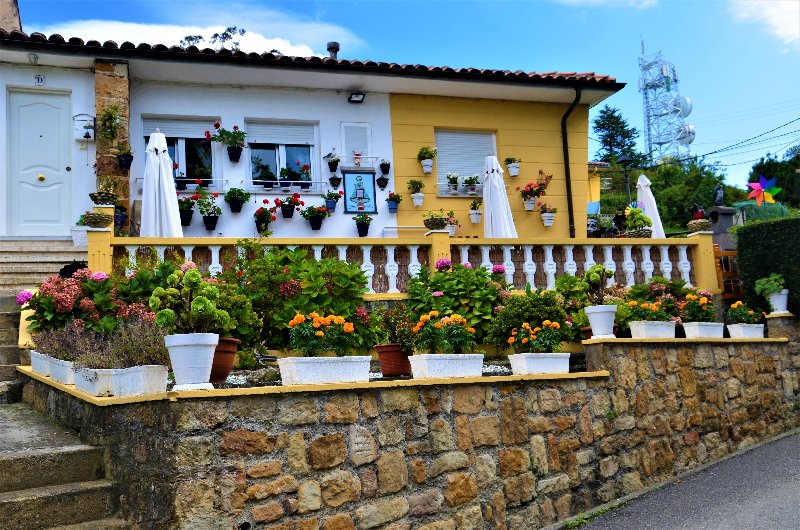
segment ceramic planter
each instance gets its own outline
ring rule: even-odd
[[[268,230],[269,222],[267,221],[262,221],[258,219],[254,219],[256,227],[256,230],[259,234]]]
[[[478,224],[481,222],[482,216],[482,211],[478,210],[470,210],[469,213],[470,220],[472,224]]]
[[[769,294],[768,297],[769,302],[772,308],[771,315],[790,314],[787,310],[789,289],[783,289],[782,291],[775,293]]]
[[[764,324],[728,324],[727,327],[731,339],[764,339]]]
[[[413,193],[412,195],[411,193],[412,201],[413,205],[419,207],[417,206],[422,206],[424,198],[424,193]]]
[[[73,362],[57,359],[49,356],[49,366],[50,376],[57,381],[64,384],[74,384]]]
[[[329,199],[326,199],[325,203],[326,209],[332,213],[335,212],[335,211],[338,201]]]
[[[393,201],[387,201],[387,205],[389,210],[389,213],[395,214],[397,213],[399,204],[397,202]]]
[[[316,215],[308,218],[308,220],[310,224],[312,230],[317,231],[321,229],[322,224],[324,217],[320,215]]]
[[[530,199],[525,199],[523,202],[525,211],[534,211],[536,208],[536,200],[537,199],[534,198]]]
[[[330,185],[334,188],[338,188],[341,183],[342,179],[342,177],[334,176],[330,176],[329,181]]]
[[[519,174],[520,165],[517,161],[516,163],[511,163],[507,165],[508,173],[510,177],[517,177]]]
[[[423,220],[424,226],[430,230],[445,230],[448,225],[447,222],[447,218],[441,217],[431,217]]]
[[[214,215],[212,216],[203,216],[203,220],[206,231],[214,231],[216,228],[218,222],[219,216]]]
[[[328,165],[330,173],[334,173],[338,170],[339,161],[328,161]]]
[[[459,185],[450,183],[449,185],[448,183],[448,193],[451,195],[458,195],[459,193],[458,189]]]
[[[477,185],[468,185],[464,187],[467,194],[472,196],[477,195]]]
[[[696,339],[699,338],[723,338],[724,328],[724,323],[708,322],[683,322],[683,326],[686,338]]]
[[[379,165],[382,175],[388,175],[388,174],[390,170],[390,163],[382,163]]]
[[[613,331],[615,316],[617,309],[616,305],[610,304],[606,305],[587,306],[584,310],[588,318],[591,327],[593,339],[608,338],[616,338]]]
[[[42,354],[32,349],[30,352],[32,370],[35,372],[45,376],[50,376],[50,357],[44,354]]]
[[[240,159],[243,150],[243,146],[228,146],[227,149],[228,156],[230,161],[234,163],[238,163]]]
[[[194,210],[179,210],[180,219],[182,227],[187,227],[191,225],[191,221],[193,216]]]
[[[279,181],[280,189],[287,192],[291,190],[292,186],[291,180],[287,179],[280,179]]]
[[[165,336],[165,344],[168,350],[175,380],[175,390],[213,389],[213,385],[209,381],[214,354],[219,338],[218,334],[208,333],[192,333],[188,334],[175,334]]]
[[[356,225],[359,237],[367,237],[369,229],[370,223],[361,222],[357,222]]]
[[[447,228],[450,237],[454,237],[458,228],[458,225],[456,225],[448,224],[446,228]]]
[[[347,357],[289,357],[278,360],[283,385],[368,382],[371,356],[349,356]]]
[[[71,229],[71,234],[74,247],[83,248],[88,248],[88,226],[72,226]]]
[[[122,154],[118,154],[117,159],[118,167],[122,170],[129,170],[132,164],[133,159],[133,155],[126,153]]]
[[[425,174],[430,174],[432,171],[433,164],[433,160],[431,159],[427,159],[420,162],[423,170],[424,175]]]
[[[211,384],[221,384],[225,382],[232,369],[240,340],[235,338],[221,337],[215,350],[210,377]]]
[[[286,219],[289,219],[293,217],[295,211],[295,207],[293,205],[289,204],[281,204],[280,209],[281,209],[282,217]]]
[[[236,198],[232,198],[227,201],[229,205],[230,209],[232,213],[240,213],[242,209],[244,202],[240,199]]]
[[[139,373],[140,387],[139,386],[140,394],[150,394],[166,392],[168,377],[168,370],[166,366],[160,365],[142,365],[131,368],[135,371]]]
[[[94,396],[109,396],[113,395],[113,390],[112,373],[117,370],[111,369],[101,369],[81,368],[75,372],[74,381],[75,387],[80,390]]]
[[[384,174],[376,179],[376,182],[380,190],[385,190],[389,182],[389,179]]]
[[[508,356],[514,375],[553,373],[569,373],[569,353],[522,353]]]
[[[380,363],[381,373],[385,377],[407,376],[411,375],[411,367],[408,355],[402,351],[400,344],[394,343],[375,346]]]
[[[636,339],[657,338],[675,338],[675,321],[669,321],[664,322],[660,321],[631,321],[630,328],[632,338]]]
[[[470,377],[480,377],[482,374],[483,358],[483,354],[423,354],[419,355],[414,355],[409,357],[414,379],[427,378]]]
[[[546,227],[550,227],[553,225],[555,217],[555,213],[541,213],[541,218],[544,226]]]

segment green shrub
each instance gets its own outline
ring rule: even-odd
[[[513,296],[506,300],[502,309],[491,319],[486,339],[490,343],[502,349],[508,346],[507,339],[511,336],[513,329],[521,326],[523,322],[530,322],[540,323],[546,320],[557,322],[564,328],[566,319],[566,313],[559,303],[555,292],[547,291],[528,291],[525,295]]]

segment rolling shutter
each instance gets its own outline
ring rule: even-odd
[[[342,123],[342,130],[343,154],[344,155],[345,165],[352,165],[354,152],[358,152],[364,157],[371,157],[370,134],[370,130],[369,125],[360,123]],[[364,164],[372,166],[374,162],[371,158],[366,158]]]
[[[207,130],[213,131],[213,120],[203,119],[184,119],[147,117],[149,118],[143,118],[143,130],[145,137],[159,129],[166,137],[181,138],[204,138]]]
[[[301,124],[269,122],[247,122],[247,141],[251,143],[262,143],[292,145],[314,145],[315,135],[315,126],[312,124]]]
[[[476,175],[483,176],[485,157],[495,155],[494,135],[490,132],[476,132],[441,130],[435,130],[435,146],[438,151],[436,161],[439,189],[446,189],[447,185],[446,177],[447,173],[456,173],[463,177]]]

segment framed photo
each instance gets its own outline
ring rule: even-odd
[[[342,171],[344,183],[344,212],[356,214],[359,213],[377,213],[375,178],[375,174],[374,170],[362,169],[347,169],[343,168]]]

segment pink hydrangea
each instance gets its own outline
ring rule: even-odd
[[[492,266],[492,273],[495,274],[503,274],[507,271],[503,264],[502,266],[501,264],[497,264]]]
[[[90,277],[93,281],[100,282],[105,280],[109,278],[108,274],[105,273],[101,271],[100,271],[93,273]]]
[[[471,263],[469,262],[463,262],[462,265],[465,268],[469,269],[473,269],[473,267]]]
[[[186,261],[180,267],[182,272],[187,272],[187,271],[192,269],[196,269],[197,267],[196,263],[192,261]]]
[[[88,280],[92,275],[92,271],[87,268],[83,268],[76,271],[72,274],[72,278],[76,280],[81,281]]]
[[[436,261],[435,268],[439,271],[444,271],[450,268],[452,264],[451,260],[446,258],[441,258]]]
[[[433,297],[440,297],[444,295],[445,294],[441,291],[434,291],[432,294]]]
[[[16,297],[16,303],[21,306],[26,304],[27,303],[32,299],[33,295],[28,291],[21,291]]]

